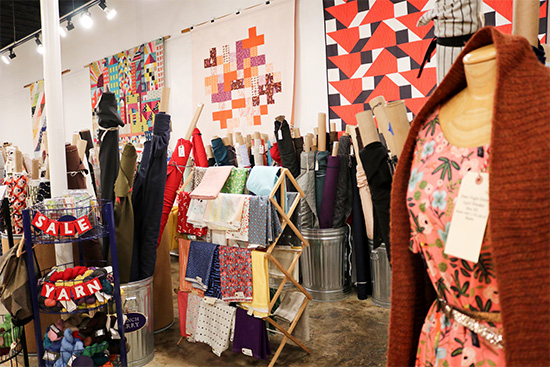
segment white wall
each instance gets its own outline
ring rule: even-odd
[[[89,73],[83,66],[99,59],[162,36],[172,35],[165,43],[165,85],[171,88],[171,94],[169,112],[172,116],[173,125],[172,142],[184,135],[194,110],[191,99],[191,39],[189,33],[181,35],[180,31],[188,26],[256,4],[260,0],[233,0],[229,1],[207,0],[108,0],[108,4],[117,10],[117,17],[112,21],[108,21],[99,7],[95,6],[90,10],[95,25],[89,30],[84,29],[74,20],[76,28],[70,32],[68,37],[61,41],[63,70],[68,69],[72,70],[63,76],[64,111],[66,140],[71,141],[72,132],[91,127],[91,111]],[[294,122],[296,127],[300,127],[303,133],[312,131],[317,122],[317,112],[327,112],[323,9],[321,0],[296,0],[296,60]],[[43,78],[42,57],[36,52],[34,40],[15,48],[17,56],[10,65],[0,64],[0,142],[11,141],[24,152],[32,153],[32,140],[30,91],[24,85]]]

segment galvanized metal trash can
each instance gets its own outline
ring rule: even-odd
[[[303,228],[301,232],[304,238],[308,240],[310,246],[304,248],[303,253],[300,259],[300,265],[302,276],[302,284],[315,301],[339,301],[349,297],[351,289],[351,266],[350,251],[349,228],[347,226],[335,229],[309,229]]]
[[[125,324],[125,336],[130,347],[127,360],[130,367],[144,366],[153,360],[154,356],[154,334],[153,311],[153,276],[142,280],[121,285],[124,295],[125,302],[124,307],[124,311],[127,317]]]
[[[391,282],[391,270],[387,255],[387,250],[385,244],[383,244],[376,249],[374,249],[373,242],[369,239],[370,262],[372,282],[373,282],[373,290],[372,299],[374,304],[380,307],[386,308],[390,308]]]

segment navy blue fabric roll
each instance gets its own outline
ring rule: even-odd
[[[157,248],[163,205],[164,192],[167,174],[167,148],[170,137],[170,115],[163,113],[157,113],[155,117],[153,132],[148,162],[144,162],[142,157],[142,165],[146,164],[145,177],[138,188],[140,195],[134,191],[133,199],[135,224],[134,249],[134,254],[138,256],[138,268],[134,269],[135,262],[133,261],[131,276],[131,282],[147,278],[153,275],[155,269]],[[142,171],[141,166],[134,186],[135,190]]]
[[[220,166],[228,165],[229,164],[228,159],[227,149],[223,142],[222,138],[218,138],[211,140],[211,143],[214,156],[217,165]]]

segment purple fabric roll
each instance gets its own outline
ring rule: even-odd
[[[321,210],[319,214],[319,222],[320,228],[332,228],[334,212],[334,206],[339,173],[340,157],[329,156],[328,161],[325,180],[323,188],[323,195],[321,205]]]
[[[265,323],[262,319],[249,316],[245,310],[238,307],[236,311],[235,326],[233,344],[233,352],[246,354],[251,353],[256,358],[266,360],[268,355],[271,355],[271,350],[269,342]]]

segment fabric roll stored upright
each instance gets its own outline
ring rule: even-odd
[[[208,167],[209,165],[208,160],[202,139],[202,135],[199,129],[195,128],[192,134],[193,153],[193,157],[196,167]]]
[[[66,161],[67,179],[68,189],[86,189],[86,179],[83,172],[87,172],[79,156],[77,146],[70,144],[65,144]]]
[[[114,93],[110,92],[104,92],[98,104],[97,110],[99,129],[98,137],[100,149],[99,154],[99,159],[101,172],[100,176],[101,188],[101,198],[112,201],[114,200],[114,185],[119,169],[119,127],[123,127],[124,123],[118,114],[117,109],[117,102]]]
[[[283,122],[275,121],[275,135],[277,138],[277,142],[282,164],[283,167],[288,168],[291,173],[294,177],[298,177],[300,174],[300,163],[296,157],[296,151],[294,146],[294,142],[291,135],[289,126],[287,120],[281,121]],[[290,191],[294,191],[292,187]]]
[[[86,163],[90,176],[92,184],[96,197],[100,197],[95,183],[96,179],[93,165],[90,161],[90,152],[94,147],[94,146],[90,130],[84,130],[79,132],[80,138],[86,141],[87,144],[85,148]]]
[[[142,183],[140,199],[134,196],[134,209],[136,233],[134,240],[134,246],[133,259],[137,256],[138,268],[134,271],[134,260],[132,266],[132,281],[148,278],[154,274],[157,251],[157,247],[163,204],[163,196],[166,182],[167,164],[166,156],[168,143],[170,138],[170,115],[163,113],[157,113],[155,119],[150,150],[150,156],[147,163],[145,177]],[[140,200],[140,203],[136,205],[136,200]]]
[[[227,149],[224,144],[222,139],[221,138],[218,138],[211,140],[211,143],[215,161],[218,166],[222,166],[229,165],[229,161]]]
[[[130,282],[130,275],[132,260],[134,232],[134,213],[131,198],[131,191],[133,186],[135,166],[137,155],[135,147],[129,143],[124,146],[120,163],[119,174],[115,183],[114,190],[116,198],[114,207],[114,211],[118,260],[120,279],[121,284]]]
[[[339,139],[338,154],[340,158],[340,162],[334,209],[333,228],[339,228],[345,225],[346,222],[352,211],[352,189],[350,177],[350,154],[351,140],[349,136],[343,136]]]
[[[321,211],[319,214],[319,222],[320,228],[332,228],[334,213],[334,209],[340,165],[340,156],[329,156],[328,158],[327,169],[324,183],[322,200],[321,205]]]
[[[316,203],[316,207],[318,218],[320,215],[325,177],[327,168],[329,152],[325,151],[317,151],[315,159],[316,159],[315,166],[315,187]]]
[[[317,215],[315,191],[315,173],[314,169],[315,163],[315,152],[302,152],[301,157],[301,168],[302,174],[296,179],[306,196],[301,199],[298,209],[300,223],[302,228],[319,228],[319,223]]]

